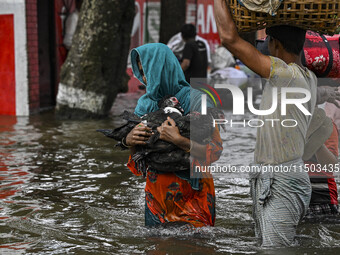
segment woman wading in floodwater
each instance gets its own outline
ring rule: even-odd
[[[215,193],[213,180],[210,175],[205,174],[206,178],[190,178],[190,171],[179,171],[175,169],[171,172],[161,172],[149,168],[146,178],[145,195],[145,226],[157,226],[172,223],[188,223],[196,227],[213,226],[215,221]],[[134,74],[146,87],[146,94],[140,98],[134,112],[139,116],[158,110],[158,102],[167,95],[175,96],[179,101],[185,113],[201,110],[201,93],[191,88],[186,81],[179,62],[169,48],[163,44],[155,43],[138,47],[131,52],[131,61]],[[217,128],[216,127],[210,142],[206,145],[202,145],[181,136],[174,120],[169,118],[157,129],[160,134],[160,139],[167,141],[174,144],[193,156],[192,165],[208,165],[218,159],[222,150],[222,142]],[[141,123],[136,126],[127,136],[123,144],[130,148],[131,153],[127,166],[136,175],[141,175],[136,163],[131,158],[135,151],[134,146],[143,145],[151,134],[151,129]]]

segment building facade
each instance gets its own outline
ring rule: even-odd
[[[55,106],[58,87],[60,69],[67,56],[67,51],[63,44],[64,23],[67,17],[75,9],[75,0],[0,0],[0,115],[26,116]],[[136,14],[132,33],[131,48],[150,42],[158,42],[160,22],[160,0],[136,0]],[[213,0],[187,0],[187,23],[196,24],[199,35],[207,39],[211,46],[219,44],[217,31],[213,13]],[[133,92],[138,89],[137,80],[131,79],[129,83],[129,91]],[[128,74],[132,76],[131,69],[127,69]]]

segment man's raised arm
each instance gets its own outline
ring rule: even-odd
[[[264,78],[269,78],[270,74],[271,62],[269,57],[263,54],[257,50],[254,46],[242,39],[239,35],[236,27],[231,15],[228,5],[225,0],[214,0],[214,4],[215,18],[220,38],[222,45],[228,49],[232,54],[243,62],[246,66],[259,75]]]

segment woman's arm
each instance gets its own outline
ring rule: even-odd
[[[135,153],[135,146],[138,145],[145,145],[150,136],[153,134],[151,128],[150,128],[146,126],[142,123],[139,123],[132,129],[125,139],[125,145],[130,148],[130,155],[136,154]]]
[[[181,136],[179,139],[174,141],[173,143],[177,146],[185,151],[190,152],[192,156],[196,158],[201,160],[205,160],[206,158],[206,146],[193,141],[185,137]]]
[[[123,145],[129,148],[130,150],[130,154],[127,166],[133,174],[137,175],[138,176],[142,175],[142,173],[138,168],[137,164],[133,159],[132,161],[132,156],[136,153],[136,149],[135,146],[138,145],[145,145],[150,136],[153,134],[151,128],[147,127],[143,123],[139,123],[133,128],[127,136],[126,138],[123,138]]]
[[[160,139],[174,144],[183,150],[191,153],[191,155],[198,159],[203,160],[207,159],[206,158],[206,146],[193,141],[181,135],[177,126],[176,125],[175,121],[169,117],[168,117],[167,121],[164,122],[161,126],[157,128],[157,130],[160,134]]]
[[[332,103],[333,104],[338,108],[340,108],[340,106],[338,102],[340,99],[340,92],[338,91],[338,87],[320,86],[321,87],[317,87],[317,104],[322,104],[326,102]]]
[[[317,158],[317,162],[323,166],[327,165],[326,166],[331,164],[334,165],[338,163],[338,160],[332,152],[330,152],[328,148],[327,148],[324,143],[318,150],[315,154],[316,158]]]

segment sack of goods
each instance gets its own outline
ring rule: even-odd
[[[340,35],[329,36],[321,35],[317,33],[311,31],[307,31],[306,35],[306,39],[303,52],[302,58],[302,62],[306,67],[314,72],[320,78],[324,77],[331,78],[340,78]]]
[[[333,35],[338,27],[340,26],[340,0],[226,0],[228,4],[239,32],[249,32],[277,25],[290,25],[317,32],[323,34]]]

